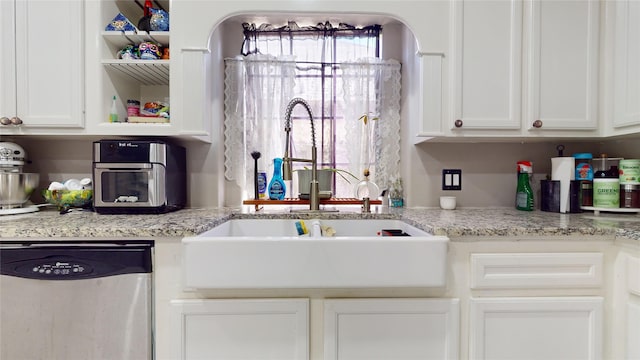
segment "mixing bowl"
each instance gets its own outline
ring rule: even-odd
[[[28,200],[30,196],[39,184],[39,174],[35,173],[5,172],[0,172],[0,208],[5,209],[20,207]]]
[[[44,190],[42,193],[46,201],[53,205],[57,205],[59,210],[67,209],[71,207],[88,207],[92,202],[93,191],[88,189],[86,190]]]

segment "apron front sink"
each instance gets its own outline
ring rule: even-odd
[[[189,288],[217,289],[318,288],[374,288],[397,287],[445,287],[448,237],[434,236],[398,220],[303,220],[310,234],[298,235],[295,219],[232,219],[198,236],[183,238],[182,242],[184,258],[185,286]],[[393,230],[384,234],[403,233],[409,236],[381,236],[384,230]],[[326,235],[331,229],[336,232],[334,236],[322,236],[321,228]]]

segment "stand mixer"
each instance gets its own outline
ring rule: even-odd
[[[39,174],[35,173],[26,173],[22,171],[26,160],[26,153],[22,147],[14,143],[8,142],[0,142],[0,215],[4,215],[26,213],[38,211],[38,207],[34,206],[24,206],[30,196],[37,187],[39,183]]]

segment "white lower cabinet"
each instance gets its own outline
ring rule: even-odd
[[[627,359],[640,359],[640,341],[637,340],[640,339],[640,296],[630,296],[627,305],[627,313],[628,317],[626,343],[626,353]]]
[[[620,304],[626,313],[624,317],[626,324],[621,324],[625,332],[624,340],[626,343],[624,347],[624,359],[640,359],[640,257],[625,255],[626,259],[622,259],[624,267],[624,260],[626,260],[625,273],[626,284],[623,284],[624,292],[622,297],[626,303]]]
[[[200,300],[172,300],[173,311],[173,327],[175,335],[181,339],[171,359],[203,359],[212,360],[246,359],[295,360],[308,359],[309,349],[309,299],[204,299]]]
[[[459,344],[459,299],[439,299],[347,299],[325,300],[324,305],[324,360],[376,359],[457,359]]]
[[[469,336],[469,359],[480,360],[520,359],[553,360],[584,359],[589,360],[602,359],[603,354],[605,298],[598,295],[603,287],[604,253],[595,252],[550,252],[472,253],[470,257],[470,287],[473,292],[469,302],[468,332]]]
[[[310,299],[272,298],[268,299],[189,299],[172,301],[172,337],[176,339],[172,354],[162,354],[157,357],[184,360],[205,359],[209,360],[222,359],[306,360],[310,358],[311,327],[310,322]],[[459,349],[459,299],[425,298],[386,298],[364,299],[351,298],[322,300],[316,303],[323,306],[324,335],[314,339],[320,344],[324,343],[324,360],[389,359],[399,360],[420,359],[458,359]]]
[[[542,360],[561,359],[598,359],[602,358],[603,299],[599,297],[563,297],[521,298],[471,298],[470,319],[470,339],[469,350],[471,359],[538,359]]]

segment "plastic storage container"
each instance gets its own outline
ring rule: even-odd
[[[575,171],[575,180],[580,181],[580,190],[581,206],[593,206],[593,182],[594,173],[592,163],[593,155],[590,153],[577,153],[573,155],[577,164]]]
[[[623,159],[619,161],[619,179],[621,185],[625,184],[634,185],[640,185],[640,159]]]
[[[616,161],[615,165],[611,165],[609,169],[600,168],[594,173],[593,186],[593,206],[597,208],[620,208],[620,187],[618,175],[618,166]],[[602,160],[605,165],[606,163],[606,158],[597,159]]]
[[[581,204],[583,206],[593,206],[593,182],[584,180],[580,182]]]
[[[575,162],[577,163],[575,173],[575,180],[586,181],[592,181],[594,173],[593,172],[592,159],[593,157],[591,153],[577,153],[572,156],[575,158]]]
[[[620,184],[620,208],[635,208],[640,209],[640,184]]]

